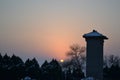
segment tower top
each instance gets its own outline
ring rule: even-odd
[[[95,30],[94,30],[91,32],[83,35],[84,38],[97,38],[108,39],[107,37],[100,33]]]

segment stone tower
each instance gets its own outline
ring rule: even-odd
[[[83,36],[85,39],[87,43],[86,42],[87,48],[87,55],[86,70],[86,76],[89,77],[93,77],[99,80],[103,80],[103,53],[104,39],[109,39],[107,37],[99,33],[95,30],[93,30],[93,32],[88,33],[83,35]]]

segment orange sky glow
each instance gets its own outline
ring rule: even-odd
[[[0,0],[0,13],[1,11],[0,18],[0,52],[1,52],[3,56],[7,51],[8,55],[12,55],[13,53],[19,56],[25,60],[28,58],[32,58],[35,57],[40,61],[38,62],[42,62],[47,59],[48,60],[55,58],[59,60],[61,59],[65,59],[67,58],[65,53],[69,50],[69,46],[76,43],[81,45],[82,46],[86,46],[86,42],[85,41],[82,37],[83,34],[90,32],[94,29],[95,29],[99,32],[104,34],[105,35],[110,39],[106,41],[105,42],[105,48],[104,50],[105,54],[114,54],[119,55],[120,50],[120,46],[119,41],[120,41],[120,37],[118,37],[120,33],[120,7],[119,9],[120,5],[119,6],[120,1],[116,0],[102,1],[90,0],[92,1],[86,0],[71,0],[67,1],[63,0],[64,1],[50,0],[42,0],[38,1],[32,0],[27,1],[23,0],[18,1],[10,0]]]

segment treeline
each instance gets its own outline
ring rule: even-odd
[[[81,67],[75,66],[74,61],[65,63],[62,64],[57,61],[58,60],[52,59],[50,62],[46,61],[40,66],[35,58],[31,59],[32,60],[28,59],[24,62],[23,61],[21,58],[15,55],[12,55],[11,57],[6,54],[3,57],[0,53],[0,80],[23,80],[27,77],[29,77],[33,80],[79,80],[85,77],[84,73],[82,71]],[[117,56],[112,55],[105,57],[104,62],[104,66],[103,71],[104,73],[103,77],[104,75],[104,80],[120,80],[120,58]],[[64,64],[66,65],[63,65]]]
[[[63,69],[58,61],[54,59],[50,61],[51,62],[45,61],[40,67],[36,59],[35,58],[31,59],[33,60],[27,59],[24,63],[21,58],[15,55],[12,55],[11,57],[6,54],[3,57],[0,53],[0,80],[24,80],[24,78],[29,76],[32,80],[71,80],[80,79],[81,77],[80,70],[76,69],[75,68],[72,72],[71,69]],[[82,75],[83,77],[83,74]]]

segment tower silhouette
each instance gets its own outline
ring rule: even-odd
[[[92,30],[94,31],[83,35],[83,39],[84,37],[85,39],[87,43],[86,42],[87,48],[87,55],[86,70],[86,76],[89,77],[93,77],[99,80],[103,80],[103,52],[104,40],[107,39],[108,39],[108,38],[100,33],[99,34],[96,30]]]

